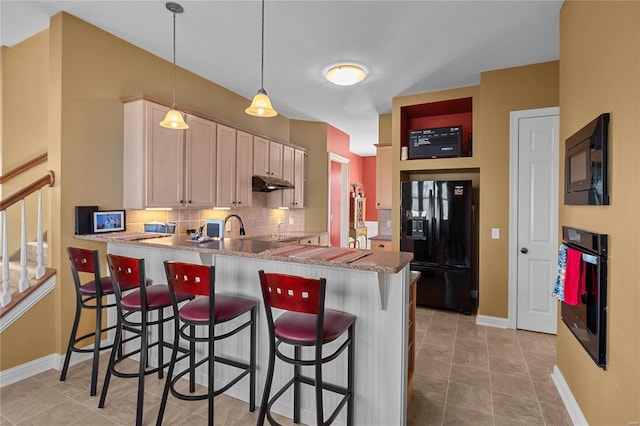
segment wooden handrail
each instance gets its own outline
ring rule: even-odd
[[[43,162],[47,161],[48,157],[48,153],[44,153],[33,159],[24,163],[21,165],[8,172],[4,175],[0,176],[0,184],[4,183],[9,180],[18,175],[30,169]]]
[[[2,211],[31,194],[31,193],[35,192],[45,186],[53,186],[55,179],[54,172],[49,170],[48,174],[33,182],[32,184],[28,185],[12,195],[1,201],[0,202],[0,211]]]

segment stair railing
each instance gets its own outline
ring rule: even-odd
[[[9,276],[10,278],[7,224],[7,209],[18,202],[21,202],[21,230],[20,253],[20,270],[19,291],[24,293],[29,287],[29,280],[27,276],[27,243],[25,199],[34,192],[38,192],[36,271],[35,279],[40,279],[45,273],[45,266],[43,260],[43,249],[44,245],[42,227],[42,189],[46,186],[52,187],[55,180],[54,172],[50,170],[45,175],[8,197],[0,201],[0,214],[2,234],[2,269],[0,303],[1,308],[6,306],[12,301],[12,295],[9,290]],[[16,176],[47,160],[47,154],[43,154],[30,161],[23,164],[0,177],[1,184]]]

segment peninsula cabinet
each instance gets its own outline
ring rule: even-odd
[[[250,207],[252,203],[252,177],[253,135],[218,123],[217,130],[217,159],[216,178],[217,186],[215,207]]]
[[[377,145],[376,166],[376,205],[377,209],[392,209],[392,153],[392,145]]]
[[[188,130],[176,130],[164,128],[159,125],[169,108],[142,99],[125,103],[123,174],[124,187],[123,205],[125,209],[200,207],[213,207],[215,200],[216,123],[193,116],[187,116]]]

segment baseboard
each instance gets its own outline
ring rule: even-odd
[[[508,329],[509,327],[509,320],[506,318],[495,317],[482,315],[476,315],[476,325],[488,326],[492,327]]]
[[[4,387],[39,374],[48,370],[53,369],[60,371],[64,362],[65,355],[57,354],[51,354],[6,370],[0,371],[0,388]],[[71,357],[69,367],[92,358],[92,353],[78,353],[74,352]]]
[[[588,423],[582,412],[569,387],[557,365],[554,365],[551,377],[557,389],[571,419],[574,425],[579,426],[588,426]]]

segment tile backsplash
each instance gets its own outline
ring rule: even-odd
[[[391,220],[392,209],[379,209],[378,212],[378,235],[391,235],[391,226],[388,226]]]
[[[151,210],[126,210],[126,231],[135,232],[144,232],[144,223],[156,221],[165,222],[173,222],[177,223],[176,234],[186,234],[188,229],[197,229],[203,225],[207,219],[224,219],[227,215],[236,214],[242,218],[247,236],[269,235],[276,232],[283,233],[305,231],[305,209],[275,209],[263,207],[246,207],[226,210],[203,209]],[[225,235],[229,237],[235,237],[239,235],[239,222],[235,219],[230,219],[227,224],[228,226]],[[254,204],[258,206],[266,205],[266,201],[259,198],[266,197],[266,193],[253,193]]]

